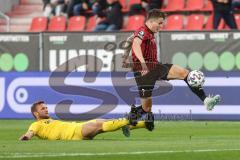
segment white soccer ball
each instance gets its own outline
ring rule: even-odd
[[[194,70],[190,72],[187,78],[188,84],[193,87],[199,87],[203,86],[204,82],[205,82],[205,78],[203,73],[201,71],[197,70]]]

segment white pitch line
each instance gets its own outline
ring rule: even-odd
[[[240,147],[239,149],[211,149],[193,150],[189,150],[175,151],[171,150],[161,151],[145,151],[127,152],[120,152],[112,153],[108,152],[102,153],[8,153],[11,155],[5,155],[7,156],[2,155],[1,154],[0,159],[9,158],[30,158],[49,157],[56,157],[81,156],[99,156],[124,155],[134,155],[149,154],[168,153],[193,153],[210,152],[214,152],[233,151],[240,151]]]

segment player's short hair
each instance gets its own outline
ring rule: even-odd
[[[165,19],[166,17],[166,13],[162,12],[158,9],[153,9],[148,12],[146,20],[153,19],[161,18]]]
[[[45,103],[44,101],[36,101],[38,102],[33,103],[31,107],[31,112],[35,119],[36,119],[35,114],[34,116],[34,111],[35,113],[37,109],[36,109],[38,105]]]

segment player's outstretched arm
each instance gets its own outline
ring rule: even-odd
[[[129,68],[129,62],[130,64],[129,58],[131,51],[132,47],[131,47],[133,42],[134,36],[134,34],[132,34],[127,38],[126,42],[123,47],[124,47],[125,50],[124,51],[123,58],[122,56],[123,60],[123,66],[121,67],[125,68]]]
[[[27,131],[27,133],[26,133],[19,138],[19,140],[23,140],[22,141],[26,140],[30,140],[34,135],[35,134],[31,131]]]
[[[124,48],[126,48],[126,50],[125,49],[124,56],[129,56],[131,50],[132,42],[133,44],[134,34],[132,34],[126,39],[126,43],[124,44]],[[128,51],[130,52],[126,52],[127,51]]]

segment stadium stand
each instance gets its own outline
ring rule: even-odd
[[[96,17],[92,16],[92,11],[88,12],[84,18],[84,16],[78,17],[71,17],[68,19],[61,17],[62,18],[53,17],[48,21],[42,17],[43,15],[43,7],[42,0],[20,0],[19,4],[14,6],[11,11],[6,13],[11,19],[10,28],[10,32],[26,32],[30,31],[32,32],[53,31],[91,31],[95,28],[96,24]],[[169,14],[165,30],[201,30],[203,29],[208,30],[213,30],[212,19],[212,14],[213,8],[210,0],[164,0],[164,7],[161,9]],[[128,13],[131,5],[141,3],[141,0],[119,0],[123,8],[125,19],[124,25],[122,31],[127,31],[134,30],[142,24],[143,24],[146,16],[142,13],[139,15],[129,16]],[[219,29],[228,29],[222,20]],[[0,20],[0,31],[3,31],[4,26],[4,22]],[[239,14],[236,14],[235,18],[236,18],[238,26],[240,26]]]

